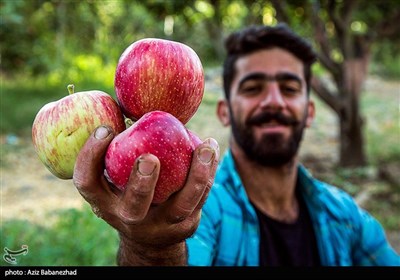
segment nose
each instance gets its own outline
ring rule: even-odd
[[[268,82],[264,89],[265,91],[263,95],[263,97],[264,97],[260,103],[260,105],[263,109],[278,110],[282,109],[284,107],[285,103],[279,87],[279,83],[273,81],[272,82]]]

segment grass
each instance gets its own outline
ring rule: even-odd
[[[29,250],[27,255],[16,256],[17,264],[23,266],[109,266],[116,265],[116,252],[118,245],[118,236],[116,232],[102,220],[96,217],[87,206],[83,209],[67,209],[56,213],[48,214],[54,216],[48,219],[56,222],[47,226],[35,224],[25,220],[14,220],[4,221],[1,226],[1,248],[7,248],[11,250],[20,250],[22,245],[27,245]],[[6,262],[2,261],[2,265],[8,265]],[[47,222],[43,220],[43,224]]]
[[[221,153],[227,148],[227,141],[229,133],[229,129],[222,126],[222,125],[217,118],[216,113],[216,106],[217,102],[220,97],[217,93],[207,92],[204,95],[201,105],[196,113],[188,123],[187,126],[190,130],[194,131],[202,140],[204,140],[209,137],[212,137],[217,140],[220,146]]]
[[[378,164],[383,161],[400,161],[400,96],[400,84],[397,82],[397,96],[394,96],[386,92],[382,88],[382,92],[374,91],[368,91],[363,95],[362,104],[362,112],[366,118],[366,131],[365,135],[367,143],[367,153],[372,164]],[[396,87],[395,82],[392,86]]]
[[[24,76],[20,76],[10,79],[4,76],[0,76],[1,81],[0,92],[0,134],[30,135],[32,123],[36,115],[42,106],[50,102],[56,101],[68,95],[67,85],[71,83],[75,84],[75,92],[90,90],[99,90],[107,92],[115,99],[115,95],[112,80],[105,78],[99,81],[100,78],[96,75],[96,79],[91,76],[87,77],[91,71],[87,71],[86,74],[73,73],[74,79],[63,79],[61,73],[54,73],[47,76],[32,78]],[[111,70],[106,71],[110,74]]]

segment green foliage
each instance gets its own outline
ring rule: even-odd
[[[46,221],[40,221],[40,224],[36,224],[22,220],[15,220],[3,221],[1,227],[1,248],[6,247],[11,250],[16,250],[20,249],[22,245],[27,245],[29,250],[28,254],[17,257],[18,265],[25,266],[93,266],[116,265],[116,251],[118,247],[118,235],[111,227],[102,220],[96,217],[88,207],[81,210],[73,209],[64,210],[51,214]],[[8,265],[3,260],[1,265]],[[49,222],[54,220],[54,223]]]
[[[368,204],[367,210],[372,213],[377,220],[381,222],[385,230],[392,230],[398,234],[399,230],[400,201],[400,193],[394,193],[392,189],[391,191],[382,192],[374,196],[372,202]]]
[[[35,79],[21,76],[12,80],[7,80],[2,76],[2,84],[0,92],[1,107],[0,130],[0,134],[11,133],[20,133],[29,130],[36,114],[43,105],[56,99],[61,98],[63,93],[67,94],[66,85],[62,88],[45,83],[43,78]]]
[[[186,1],[76,1],[28,0],[10,1],[0,2],[0,50],[2,58],[1,71],[10,74],[26,73],[35,75],[51,73],[70,66],[71,59],[78,55],[94,55],[100,58],[103,65],[114,64],[124,49],[132,42],[145,37],[157,37],[180,41],[192,46],[199,55],[205,65],[215,65],[220,63],[223,55],[223,40],[227,33],[248,24],[274,24],[278,22],[276,8],[268,0],[243,0],[221,1],[202,0]],[[381,27],[379,23],[391,17],[394,11],[400,7],[398,1],[388,1],[380,3],[368,1],[359,3],[359,7],[354,14],[351,29],[358,34],[375,34],[376,29]],[[300,34],[310,38],[313,34],[310,13],[310,1],[281,1],[286,8],[290,24]],[[319,15],[325,22],[330,38],[337,38],[323,0],[320,4],[322,9]],[[385,40],[379,40],[374,43],[378,46],[373,53],[379,53],[379,46]],[[386,40],[385,44],[396,45],[392,37]],[[344,6],[344,1],[333,1],[339,6]],[[332,42],[332,49],[337,48],[337,44]]]
[[[224,128],[221,124],[217,118],[216,113],[216,108],[217,102],[220,97],[218,93],[207,91],[209,92],[205,92],[202,102],[197,112],[187,124],[186,126],[193,131],[203,140],[209,137],[211,137],[217,140],[220,146],[221,154],[227,147],[227,141],[229,133],[229,128]]]
[[[36,115],[42,106],[50,102],[58,100],[68,95],[67,85],[71,83],[75,85],[75,92],[90,90],[99,90],[107,92],[115,99],[114,86],[114,75],[116,65],[103,65],[101,59],[96,56],[91,56],[77,55],[71,62],[70,66],[65,68],[61,68],[52,72],[48,76],[40,75],[42,76],[31,77],[27,75],[18,75],[11,79],[7,78],[3,75],[1,77],[0,100],[1,117],[0,120],[0,133],[30,133],[31,126]]]
[[[388,92],[385,92],[385,88],[376,87],[379,92],[364,92],[361,104],[363,115],[367,117],[366,122],[365,134],[367,143],[366,147],[369,158],[371,164],[377,165],[381,162],[387,162],[400,161],[400,127],[399,122],[400,118],[399,111],[399,96],[394,96]],[[391,81],[390,86],[398,90],[398,83]]]
[[[400,79],[400,45],[395,45],[387,41],[375,46],[375,51],[372,53],[374,54],[372,62],[370,66],[370,72],[374,74],[379,75],[387,79],[398,80]]]

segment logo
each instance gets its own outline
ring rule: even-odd
[[[25,255],[28,253],[28,246],[26,245],[22,245],[20,250],[16,250],[16,251],[8,249],[7,247],[4,247],[5,254],[3,255],[3,259],[8,263],[13,265],[17,264],[17,260],[14,256]]]

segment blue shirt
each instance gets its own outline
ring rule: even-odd
[[[383,229],[379,222],[368,213],[357,205],[350,195],[337,188],[317,180],[311,176],[303,166],[299,165],[298,170],[298,176],[303,197],[309,210],[315,233],[320,257],[321,264],[325,266],[334,266],[377,265],[381,266],[400,265],[400,257],[388,243]],[[202,266],[259,266],[259,250],[260,236],[258,219],[255,211],[249,200],[235,166],[231,151],[228,149],[219,165],[214,183],[203,209],[199,227],[193,236],[187,240],[189,259],[189,265]]]

